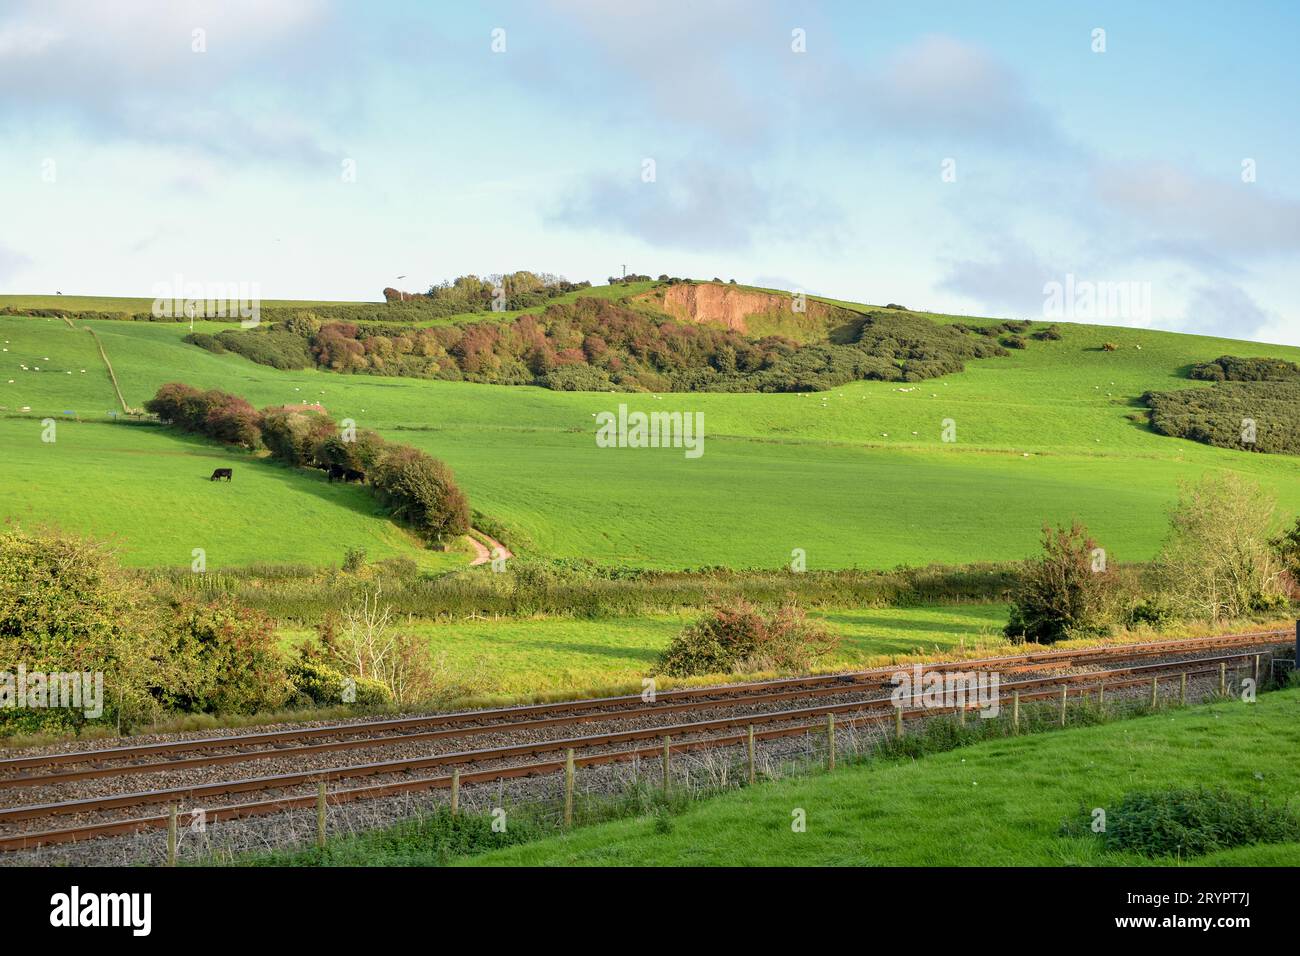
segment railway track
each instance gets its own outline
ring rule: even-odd
[[[554,773],[564,768],[566,752],[573,749],[575,766],[590,766],[659,755],[666,736],[677,753],[745,742],[752,726],[755,740],[764,741],[822,731],[830,714],[843,726],[894,720],[890,678],[899,668],[660,692],[651,704],[635,695],[174,741],[0,759],[0,788],[61,787],[75,782],[150,773],[169,774],[273,758],[283,760],[388,746],[463,741],[487,735],[527,735],[595,722],[616,724],[674,717],[674,722],[423,754],[100,795],[0,807],[0,850],[14,850],[166,827],[168,814],[99,820],[106,813],[163,805],[201,809],[208,823],[256,816],[315,805],[318,796],[292,792],[324,781],[336,785],[326,798],[333,804],[450,787],[453,768],[464,785]],[[1272,631],[1210,638],[923,664],[922,672],[998,670],[1004,700],[1059,699],[1061,693],[1090,693],[1100,684],[1109,690],[1145,684],[1172,672],[1196,677],[1217,675],[1219,667],[1252,668],[1257,652],[1290,632]],[[945,713],[913,698],[903,702],[903,720]],[[382,783],[342,787],[342,781],[395,777]],[[706,719],[676,720],[713,711],[740,711]],[[238,797],[253,799],[213,806],[198,803]],[[75,826],[32,830],[62,820],[76,820]],[[772,706],[800,700],[806,705],[776,709]],[[1075,672],[1034,676],[1046,668]],[[56,767],[53,773],[28,773],[37,767]],[[1077,670],[1116,663],[1102,670]]]
[[[391,719],[291,728],[274,731],[30,755],[0,759],[0,789],[162,769],[178,769],[283,755],[286,749],[248,750],[226,755],[217,752],[249,747],[298,747],[297,753],[323,752],[522,729],[527,730],[573,723],[690,711],[703,705],[738,706],[859,690],[885,690],[902,665],[854,672],[661,691],[649,705],[641,694]],[[1087,665],[1106,661],[1209,651],[1267,641],[1290,632],[1272,631],[1208,638],[1005,656],[924,664],[922,672],[995,669],[1018,673],[1044,668]],[[196,752],[213,754],[185,763],[128,763],[139,759]],[[95,769],[40,775],[20,773],[35,767],[95,763]],[[308,740],[357,737],[334,744],[305,745]]]

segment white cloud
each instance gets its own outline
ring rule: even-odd
[[[1102,164],[1094,175],[1096,193],[1103,203],[1129,217],[1147,233],[1153,250],[1205,264],[1233,255],[1259,256],[1300,251],[1300,202],[1280,197],[1259,183],[1242,183],[1235,169],[1218,178],[1198,175],[1166,163]]]
[[[31,263],[30,257],[9,248],[0,242],[0,282],[8,282],[23,269]]]
[[[576,186],[559,204],[549,219],[556,224],[627,234],[650,244],[697,250],[749,250],[760,237],[825,244],[844,228],[838,214],[802,189],[785,184],[773,187],[763,183],[745,166],[728,167],[701,161],[658,164],[656,182],[643,182],[635,166],[623,177],[599,174]]]
[[[219,154],[239,148],[255,155],[282,155],[290,159],[313,158],[328,151],[308,141],[291,102],[312,92],[306,84],[300,92],[257,82],[265,69],[280,69],[296,52],[307,63],[314,31],[326,21],[329,5],[323,0],[224,0],[219,4],[188,0],[116,0],[112,3],[89,3],[72,0],[19,0],[0,15],[0,126],[45,129],[62,120],[102,142],[117,140],[169,148],[181,142],[190,149],[210,149]],[[262,119],[255,123],[244,118],[239,98],[257,97]],[[194,52],[195,31],[201,31],[205,52]]]
[[[1221,282],[1202,285],[1194,290],[1189,301],[1179,330],[1236,339],[1256,339],[1272,319],[1243,288],[1232,283]]]
[[[1029,245],[1017,239],[1003,236],[989,240],[988,245],[991,254],[985,257],[949,260],[946,273],[937,283],[938,288],[961,295],[978,304],[981,309],[995,313],[1009,312],[1026,313],[1032,316],[1041,314],[1044,302],[1044,283],[1060,278]]]
[[[972,139],[995,142],[1010,147],[1050,144],[1058,139],[1058,131],[1045,112],[1031,101],[1020,78],[995,57],[975,44],[945,35],[928,35],[892,55],[878,71],[869,73],[854,94],[862,97],[863,107],[878,124],[892,130],[921,136],[938,136],[950,141]]]

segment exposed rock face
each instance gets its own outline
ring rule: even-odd
[[[771,293],[719,283],[698,282],[661,286],[636,298],[680,322],[719,324],[745,335],[757,338],[769,335],[778,335],[803,344],[828,340],[840,342],[855,341],[863,320],[863,314],[810,299],[805,300],[803,311],[794,312],[792,295],[787,293]]]
[[[681,321],[700,323],[704,322],[719,323],[737,331],[749,332],[747,321],[751,316],[781,312],[791,313],[791,296],[751,291],[714,283],[684,283],[663,288],[662,308],[669,315]],[[818,302],[807,302],[808,311],[825,309]]]

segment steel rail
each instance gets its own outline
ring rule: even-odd
[[[884,691],[888,685],[869,685],[863,682],[838,682],[831,685],[705,702],[690,702],[621,710],[615,712],[595,711],[562,716],[461,728],[457,727],[269,749],[218,754],[148,763],[102,766],[56,773],[19,775],[0,779],[0,789],[57,785],[81,780],[151,773],[161,773],[260,760],[417,743],[497,733],[512,733],[603,720],[620,721],[702,710],[710,707],[726,708],[848,693],[858,689]],[[1045,666],[1042,662],[1008,668],[1013,672],[1023,672]],[[1073,661],[1090,660],[1094,658],[1074,657]]]
[[[164,789],[0,809],[0,822],[29,820],[48,816],[92,812],[262,790],[283,789],[316,782],[408,772],[446,766],[537,755],[571,748],[577,750],[641,740],[697,734],[749,725],[763,725],[792,720],[899,707],[890,697],[752,714],[687,723],[449,753],[270,775]],[[998,690],[1029,691],[1049,686],[1054,689],[1073,684],[1104,683],[1116,686],[1111,678],[1171,670],[1193,673],[1210,673],[1206,666],[1247,659],[1254,654],[1239,654],[1208,658],[1160,662],[1103,671],[1053,676],[1002,684]],[[944,709],[926,708],[922,714],[943,713]],[[913,704],[923,699],[922,695],[914,695],[907,700]]]
[[[605,712],[600,709],[644,702],[639,694],[421,716],[294,728],[282,730],[121,746],[117,747],[0,758],[0,772],[61,764],[99,762],[188,752],[198,750],[267,745],[332,736],[355,736],[394,731],[393,742],[400,742],[413,736],[400,734],[403,730],[442,726],[457,726],[478,721],[556,713],[575,715],[588,712],[600,712],[593,719],[618,716],[619,712]],[[919,664],[923,672],[1013,665],[1048,666],[1059,661],[1109,660],[1189,650],[1228,647],[1291,633],[1279,630],[1199,638]],[[663,691],[656,694],[654,707],[665,713],[674,712],[658,702],[704,698],[723,698],[718,704],[727,706],[726,699],[754,691],[773,691],[772,700],[789,699],[777,695],[785,688],[798,687],[848,689],[878,679],[882,686],[890,674],[918,665],[894,665],[862,671]],[[23,784],[24,777],[0,777],[0,786]],[[86,773],[83,777],[67,776],[61,780],[82,779],[103,774]],[[505,730],[507,725],[498,725],[492,730]]]
[[[54,830],[0,836],[0,851],[12,851],[165,828],[170,824],[170,814],[111,821]],[[326,796],[327,803],[339,805],[355,801],[451,787],[452,776],[437,776],[330,791]],[[316,794],[286,797],[203,809],[205,822],[220,822],[314,807],[319,799]],[[556,773],[565,769],[567,760],[553,760],[458,774],[461,786]],[[1086,688],[1102,684],[1112,688],[1146,685],[1146,678],[1130,678],[1116,681],[1096,680],[1111,673],[1127,673],[1137,670],[1169,669],[1179,663],[1205,665],[1205,658],[1171,664],[1163,663],[1118,671],[1069,675],[1061,679]],[[661,745],[597,754],[575,754],[574,766],[587,767],[661,755]],[[744,744],[750,734],[735,734],[669,744],[672,750],[683,752]],[[824,723],[754,731],[754,739],[763,741],[823,732]],[[958,707],[903,710],[904,720],[956,712]],[[1019,701],[1056,699],[1056,688],[1019,694]],[[870,723],[883,724],[888,718],[866,715],[848,718],[843,724],[854,726]],[[1198,666],[1179,672],[1194,675],[1216,673],[1213,667]],[[1211,661],[1215,663],[1244,659],[1254,655],[1243,654]],[[1013,698],[999,696],[999,707]],[[1026,683],[1053,683],[1052,678]],[[739,719],[733,725],[755,722]]]

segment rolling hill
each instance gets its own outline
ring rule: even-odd
[[[431,556],[380,515],[360,492],[152,426],[113,423],[117,398],[86,326],[98,332],[128,404],[136,408],[168,380],[226,389],[261,405],[320,401],[334,414],[430,452],[451,464],[474,507],[506,525],[527,553],[637,567],[780,567],[801,547],[811,568],[885,567],[1019,558],[1035,550],[1042,522],[1082,518],[1117,560],[1147,560],[1159,546],[1179,482],[1219,468],[1247,474],[1277,494],[1283,513],[1300,511],[1299,459],[1209,447],[1152,433],[1137,402],[1146,390],[1207,386],[1184,378],[1188,367],[1226,353],[1299,359],[1300,349],[1154,331],[1061,323],[1060,341],[1036,342],[1005,357],[969,362],[964,372],[914,383],[863,381],[820,393],[736,394],[612,394],[274,369],[185,344],[188,325],[0,316],[0,426],[9,451],[0,470],[2,514],[120,538],[127,560],[137,564],[188,565],[190,549],[208,543],[210,566],[337,561],[346,546],[365,546],[373,557],[409,554],[438,567],[455,556]],[[688,460],[679,449],[606,449],[593,442],[595,416],[624,403],[632,410],[703,412],[704,455]],[[217,461],[236,464],[233,488],[205,481]],[[41,418],[60,419],[56,446],[41,443]],[[23,307],[59,307],[65,300],[27,298]],[[955,423],[956,442],[943,441],[945,419]],[[230,327],[199,322],[207,332]],[[611,297],[619,288],[591,290]]]

